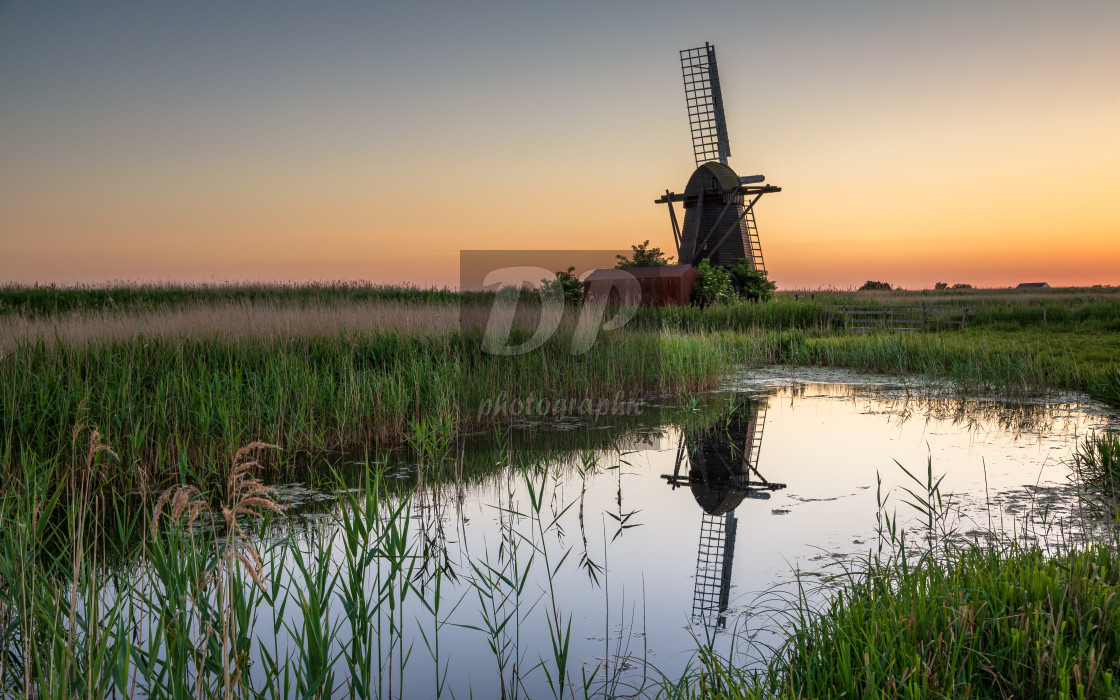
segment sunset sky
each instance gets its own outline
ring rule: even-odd
[[[651,202],[666,189],[681,190],[693,167],[677,50],[713,42],[717,48],[735,169],[741,174],[763,173],[784,192],[763,197],[756,213],[767,265],[781,288],[846,288],[873,279],[919,289],[940,281],[992,286],[1044,280],[1054,285],[1120,284],[1120,2],[984,2],[476,2],[41,2],[0,0],[0,281],[55,282],[357,279],[455,286],[460,248],[623,248],[645,239],[673,248],[667,211]]]

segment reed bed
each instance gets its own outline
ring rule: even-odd
[[[328,335],[261,325],[257,330],[232,328],[230,335],[168,334],[109,340],[22,340],[0,360],[0,432],[15,455],[27,452],[44,458],[68,454],[68,435],[77,420],[97,425],[122,456],[116,469],[105,478],[126,491],[181,480],[184,456],[225,462],[216,446],[263,441],[283,446],[287,452],[395,446],[434,420],[447,422],[453,431],[470,432],[519,419],[508,407],[572,404],[596,406],[655,395],[698,391],[713,387],[734,367],[779,364],[856,368],[867,371],[938,378],[963,391],[991,391],[1024,396],[1055,389],[1079,390],[1106,387],[1108,374],[1080,366],[1075,355],[1030,340],[990,343],[953,334],[820,335],[798,331],[673,333],[660,331],[607,332],[585,353],[572,355],[570,331],[560,332],[538,350],[524,355],[496,356],[484,352],[479,332],[374,330]]]
[[[828,289],[805,289],[783,290],[778,292],[778,296],[808,299],[828,304],[855,304],[864,303],[887,304],[906,304],[941,303],[977,306],[1030,306],[1050,303],[1056,306],[1077,305],[1092,301],[1105,301],[1120,302],[1120,286],[1097,286],[1088,287],[1062,287],[1043,289],[980,288],[935,290],[931,289],[897,289],[889,291],[867,291]]]
[[[1120,407],[1120,366],[1110,366],[1095,373],[1088,387],[1089,393],[1096,398],[1112,406]]]
[[[1034,290],[984,289],[954,290],[908,290],[861,292],[829,290],[783,290],[771,303],[722,305],[701,310],[693,307],[641,310],[634,322],[643,327],[690,331],[764,328],[770,330],[830,328],[828,307],[839,305],[919,305],[969,307],[975,314],[970,323],[976,327],[993,326],[1006,329],[1047,329],[1110,332],[1120,330],[1120,287],[1038,289]],[[154,312],[211,306],[273,305],[280,307],[319,307],[392,304],[423,306],[490,305],[494,297],[492,292],[461,292],[445,289],[379,285],[358,280],[320,283],[231,283],[194,285],[117,283],[99,286],[40,286],[0,285],[0,316],[21,316],[41,319],[78,313],[119,314],[136,311]],[[523,301],[530,304],[539,299],[535,294],[523,294]]]
[[[1107,430],[1103,433],[1084,438],[1074,456],[1074,467],[1078,478],[1085,487],[1087,500],[1093,506],[1103,511],[1111,518],[1120,518],[1120,434],[1112,430]]]
[[[1006,550],[962,549],[939,561],[928,560],[909,566],[872,559],[852,576],[851,584],[818,613],[802,606],[789,641],[778,651],[778,659],[762,672],[750,673],[720,657],[703,658],[687,689],[668,692],[669,697],[766,698],[845,697],[894,698],[1052,698],[1063,700],[1118,697],[1120,665],[1120,606],[1115,591],[1120,582],[1120,559],[1114,546],[1095,546],[1051,557],[1038,550],[1010,546]]]
[[[325,480],[339,498],[317,527],[305,529],[289,521],[274,494],[259,478],[262,454],[274,447],[258,442],[238,450],[226,467],[220,492],[209,494],[191,484],[178,485],[133,507],[114,504],[97,495],[96,476],[115,456],[96,431],[82,430],[85,460],[68,484],[49,484],[50,464],[23,458],[25,489],[0,495],[0,695],[27,697],[280,698],[338,698],[451,697],[460,689],[446,686],[452,651],[440,643],[456,609],[475,607],[472,615],[460,615],[453,624],[492,650],[493,669],[473,668],[475,679],[492,673],[503,697],[609,697],[627,689],[610,664],[577,668],[569,660],[572,612],[560,609],[552,582],[561,565],[574,565],[573,547],[558,529],[558,515],[576,504],[555,500],[557,476],[537,460],[527,462],[506,452],[490,469],[508,475],[509,505],[499,510],[502,540],[454,570],[447,559],[441,502],[423,487],[402,493],[390,488],[381,464],[367,461],[356,489],[333,475]],[[551,635],[549,650],[535,657],[521,631],[531,619],[544,618]],[[610,468],[584,450],[578,467],[584,475]],[[421,656],[434,672],[422,687],[410,669]],[[538,592],[524,586],[530,575],[543,575],[546,589]],[[456,600],[445,591],[456,580],[468,592]],[[515,506],[512,488],[528,497]]]
[[[542,401],[594,406],[659,393],[702,389],[713,386],[731,362],[720,345],[698,338],[625,333],[606,336],[583,355],[571,355],[569,337],[561,333],[535,353],[503,357],[482,352],[480,338],[473,334],[372,332],[349,335],[225,339],[152,337],[78,345],[40,341],[22,344],[0,362],[0,429],[15,455],[27,453],[46,458],[69,454],[68,437],[76,421],[95,423],[120,454],[116,467],[103,473],[106,482],[126,491],[180,480],[185,457],[219,463],[226,461],[215,446],[264,441],[283,446],[287,452],[396,445],[435,419],[465,432],[519,419],[507,410],[482,411],[483,407],[521,405]]]
[[[800,330],[834,333],[844,332],[843,319],[829,307],[841,305],[876,307],[893,305],[968,308],[971,313],[969,328],[976,331],[1024,331],[1041,336],[1068,333],[1114,334],[1120,330],[1120,294],[1108,296],[1097,295],[1041,296],[1034,298],[1009,298],[997,296],[966,298],[950,296],[891,297],[869,292],[869,296],[814,294],[783,294],[764,304],[745,303],[713,306],[702,309],[694,307],[672,307],[664,309],[641,309],[634,322],[644,327],[661,327],[688,332],[723,330]]]

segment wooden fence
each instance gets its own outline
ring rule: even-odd
[[[975,315],[975,310],[965,307],[954,307],[927,305],[906,306],[902,305],[887,306],[859,305],[848,305],[844,306],[829,306],[829,325],[838,320],[842,321],[846,329],[855,332],[864,332],[887,329],[903,332],[912,332],[922,330],[941,330],[953,328],[963,329],[967,327],[969,317]]]

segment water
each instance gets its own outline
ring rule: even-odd
[[[993,529],[1050,543],[1076,535],[1077,501],[1068,463],[1078,440],[1112,420],[1107,412],[1068,397],[1030,403],[939,397],[936,389],[850,375],[776,369],[741,375],[667,424],[659,411],[625,427],[527,424],[502,447],[482,438],[466,444],[474,463],[457,483],[422,487],[408,511],[412,542],[438,554],[423,566],[429,573],[439,560],[455,578],[443,581],[439,667],[455,696],[498,697],[503,657],[507,694],[521,678],[521,696],[552,696],[545,670],[555,667],[549,618],[570,626],[569,676],[578,682],[582,675],[631,687],[651,687],[661,672],[671,679],[684,672],[701,639],[726,652],[734,642],[742,653],[753,642],[775,642],[783,601],[799,580],[812,590],[829,583],[842,563],[877,549],[878,500],[887,497],[885,510],[904,516],[916,540],[921,530],[902,488],[918,489],[903,467],[923,482],[931,464],[957,537],[977,537]],[[340,509],[336,495],[293,483],[278,490],[290,513],[273,535],[292,532],[303,551],[333,557],[332,570],[341,570],[345,558],[332,515]],[[403,675],[405,697],[434,697],[436,667],[419,630],[432,637],[436,622],[415,591],[404,602],[404,640],[413,647]],[[291,651],[300,613],[291,604],[284,613],[292,626],[273,636],[270,623],[256,625],[265,648]],[[298,591],[291,554],[277,549],[267,575]],[[390,464],[389,474],[404,485],[416,481],[416,466],[405,459]],[[345,610],[333,595],[330,612],[346,642]],[[431,602],[431,579],[417,575],[418,589]],[[496,635],[485,631],[509,614],[515,620]],[[540,446],[558,441],[569,446],[545,453]],[[258,662],[250,676],[266,672]]]

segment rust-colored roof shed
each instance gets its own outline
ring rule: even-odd
[[[692,265],[661,266],[602,269],[593,270],[584,280],[584,301],[594,303],[619,303],[660,307],[688,305],[699,274]]]

